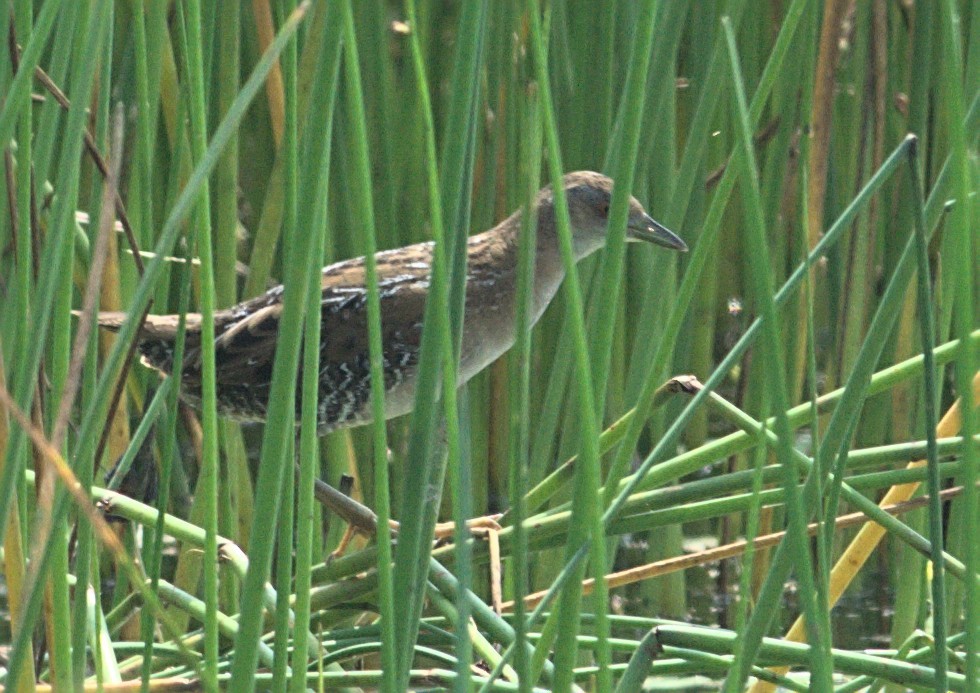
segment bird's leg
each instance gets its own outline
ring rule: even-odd
[[[347,527],[337,547],[331,554],[328,561],[343,555],[356,532],[360,532],[372,537],[377,531],[377,516],[371,509],[353,499],[347,494],[314,476],[314,496],[319,503],[335,514],[347,523]],[[297,482],[300,474],[300,467],[297,459],[294,463]],[[297,442],[295,448],[298,455],[299,445],[299,434],[297,430]]]
[[[375,534],[377,527],[377,516],[371,509],[318,478],[314,478],[314,494],[318,502],[352,526],[354,530],[370,535]],[[295,466],[297,474],[299,473],[299,464]]]
[[[335,560],[343,556],[357,532],[357,530],[354,525],[348,524],[337,546],[329,555],[326,560],[327,565],[329,565]]]
[[[331,554],[331,560],[342,555],[357,532],[370,536],[375,535],[377,530],[377,515],[367,506],[355,500],[348,495],[318,478],[314,478],[314,494],[318,502],[344,520],[348,525],[337,547]],[[467,528],[475,535],[486,536],[488,532],[501,530],[497,521],[501,514],[495,514],[467,520]],[[453,521],[436,524],[434,535],[435,540],[444,540],[452,537],[455,529],[455,523]],[[439,430],[440,440],[437,445],[443,453],[445,448],[445,428],[443,424]],[[389,520],[389,525],[393,535],[398,533],[400,526],[396,520]],[[299,466],[297,462],[295,472],[299,475]]]
[[[377,516],[371,509],[319,479],[315,479],[314,491],[319,502],[334,512],[348,523],[349,527],[341,542],[341,547],[345,548],[356,531],[372,536],[377,530]],[[693,394],[701,385],[694,376],[677,376],[667,381],[657,392],[654,405],[659,406],[672,394],[680,393]],[[466,523],[468,529],[476,535],[485,536],[488,532],[500,531],[501,527],[498,521],[503,514],[498,513],[469,519]],[[452,539],[456,523],[449,521],[436,524],[434,534],[436,540]],[[440,453],[444,452],[447,445],[445,423],[439,425],[437,448]],[[391,519],[390,524],[393,533],[397,533],[400,524],[396,521]]]

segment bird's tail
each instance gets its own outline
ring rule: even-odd
[[[96,319],[99,326],[113,332],[118,332],[128,314],[117,311],[106,311],[97,313]],[[72,315],[77,318],[82,318],[82,311],[78,310],[72,310]]]
[[[147,315],[138,330],[138,346],[143,364],[168,375],[172,370],[174,346],[178,329],[179,315]],[[106,311],[97,314],[97,322],[100,327],[115,332],[119,331],[130,314],[122,312]],[[192,354],[197,344],[196,336],[200,328],[201,318],[200,314],[195,313],[186,315],[187,325],[187,339],[188,353]],[[79,311],[72,311],[76,316],[80,315]],[[194,360],[191,354],[187,361]]]
[[[179,315],[147,315],[139,330],[140,339],[155,339],[167,341],[172,341],[176,338]],[[129,315],[128,313],[116,311],[106,311],[97,313],[97,322],[100,327],[114,332],[118,332]],[[193,332],[200,324],[200,314],[190,313],[186,316],[188,332]],[[80,311],[72,311],[76,317],[80,317]]]

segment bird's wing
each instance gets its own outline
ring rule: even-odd
[[[259,308],[245,317],[232,323],[220,333],[215,342],[216,380],[223,384],[240,384],[255,385],[271,381],[272,368],[283,304],[277,302]]]
[[[216,375],[219,383],[255,385],[271,381],[272,369],[282,312],[282,287],[278,287],[250,302],[223,312],[223,326],[216,340]],[[363,345],[367,342],[365,272],[364,258],[354,258],[325,267],[321,274],[321,318],[324,324],[321,348],[324,356],[329,362],[348,363],[364,350]],[[426,269],[431,261],[432,243],[424,243],[404,249],[379,253],[377,268],[382,296],[398,287],[406,313],[413,315],[417,313],[420,322],[428,280],[427,271],[416,277],[420,266]]]
[[[270,293],[254,303],[244,317],[228,322],[215,340],[216,358],[216,378],[219,383],[254,385],[271,382],[272,370],[278,339],[283,307],[280,294],[273,297]],[[357,313],[363,310],[363,289],[332,283],[322,286],[321,304],[324,310],[331,312],[346,308]]]

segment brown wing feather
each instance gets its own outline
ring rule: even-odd
[[[219,383],[254,385],[271,379],[271,372],[276,346],[282,306],[279,302],[262,308],[247,317],[231,324],[229,328],[218,336],[215,343],[216,357],[216,378]]]

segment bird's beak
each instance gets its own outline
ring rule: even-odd
[[[627,229],[627,239],[650,242],[668,248],[684,252],[688,252],[688,247],[682,239],[652,218],[645,213],[637,219],[631,217]]]

